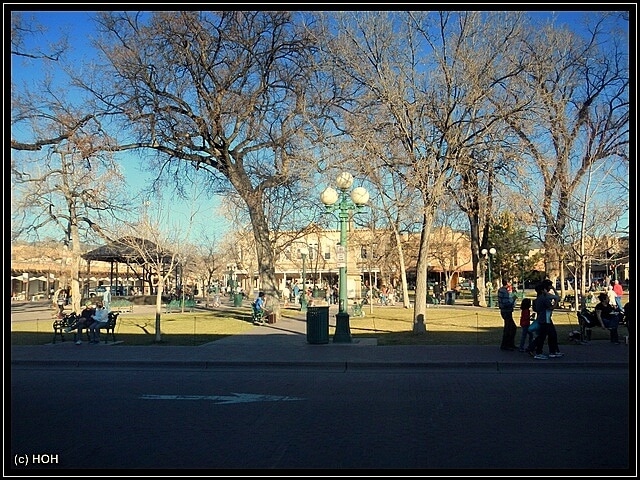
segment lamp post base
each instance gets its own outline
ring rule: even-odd
[[[304,313],[305,312],[307,312],[307,308],[308,306],[306,298],[302,298],[301,296],[300,301],[300,311]]]
[[[333,343],[351,343],[352,339],[350,331],[349,318],[349,314],[346,312],[338,312],[336,315],[336,326],[334,335],[333,339]]]

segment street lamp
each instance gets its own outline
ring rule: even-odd
[[[352,340],[347,309],[347,226],[350,212],[354,210],[358,213],[369,200],[369,194],[363,186],[353,189],[349,195],[347,191],[353,184],[353,176],[347,172],[341,172],[336,179],[336,184],[340,192],[331,187],[325,188],[320,197],[328,212],[338,211],[338,216],[340,227],[340,248],[336,254],[339,271],[339,310],[336,316],[336,326],[333,343],[350,343]]]
[[[303,247],[299,249],[302,259],[302,288],[300,298],[300,306],[301,304],[300,311],[303,312],[307,312],[306,283],[306,259],[308,255],[309,251],[307,247]]]
[[[491,270],[491,256],[496,254],[496,249],[492,247],[488,251],[486,248],[482,249],[481,253],[486,257],[488,261],[489,293],[489,298],[488,307],[491,308],[493,307],[492,288],[493,288]]]

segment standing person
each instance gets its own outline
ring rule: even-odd
[[[111,286],[107,286],[104,292],[103,293],[103,301],[102,303],[107,314],[110,310],[111,296]]]
[[[282,294],[282,295],[284,299],[284,307],[286,308],[288,304],[290,297],[291,293],[289,288],[287,284],[286,283],[283,289]]]
[[[90,318],[94,321],[89,325],[90,339],[90,344],[98,344],[100,340],[100,328],[104,327],[108,322],[108,313],[104,306],[102,302],[98,301],[96,304],[96,311]]]
[[[545,291],[545,295],[547,299],[547,304],[551,305],[547,312],[547,322],[549,325],[548,329],[549,357],[552,358],[559,358],[565,355],[559,351],[558,338],[556,329],[552,319],[553,310],[559,305],[560,299],[553,287],[553,283],[548,279],[543,280],[543,286]]]
[[[536,286],[537,297],[533,302],[533,309],[537,315],[537,320],[540,325],[540,331],[538,336],[535,341],[535,359],[559,358],[565,355],[559,351],[557,332],[553,323],[552,318],[553,310],[560,300],[559,296],[555,293],[551,280],[547,279],[540,284]],[[548,336],[549,355],[545,355],[543,352],[544,343]]]
[[[619,282],[618,280],[614,280],[613,286],[613,290],[616,295],[615,302],[615,303],[617,307],[621,312],[623,310],[622,299],[624,293],[623,290],[622,286]]]
[[[57,311],[59,316],[63,314],[64,308],[64,300],[61,298],[63,290],[62,288],[58,288],[54,293],[52,297],[53,307]]]
[[[610,304],[609,296],[604,293],[600,293],[598,297],[599,301],[594,310],[601,327],[610,331],[610,342],[614,344],[619,344],[618,330],[619,320],[619,312],[617,308]]]
[[[57,300],[57,304],[59,309],[59,313],[61,316],[64,312],[64,308],[67,303],[66,297],[67,293],[67,289],[61,289],[58,295]]]
[[[512,351],[515,350],[515,337],[517,332],[517,328],[513,318],[513,313],[516,300],[515,294],[512,295],[509,291],[509,281],[503,278],[502,283],[502,287],[499,288],[497,294],[500,313],[504,323],[502,340],[500,348],[502,350]]]
[[[300,288],[297,282],[296,282],[293,287],[293,291],[294,303],[299,303]]]
[[[520,352],[531,351],[533,347],[533,333],[529,332],[529,328],[531,321],[531,310],[530,310],[532,302],[530,298],[524,298],[521,303],[520,308],[521,312],[520,317],[520,325],[522,329],[519,350]],[[525,342],[528,336],[528,342],[527,349],[524,348]]]
[[[607,285],[606,288],[605,292],[607,295],[609,299],[609,304],[613,306],[616,305],[616,300],[617,296],[615,292],[613,290],[613,286],[611,285]]]
[[[437,300],[437,304],[440,304],[441,302],[441,287],[439,283],[435,283],[433,286],[433,295],[436,300]]]

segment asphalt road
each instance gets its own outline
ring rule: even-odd
[[[83,474],[148,475],[153,472],[182,475],[274,475],[277,470],[299,471],[301,475],[336,474],[376,469],[376,475],[488,474],[535,475],[624,474],[636,458],[630,449],[629,382],[628,369],[601,368],[594,371],[572,368],[535,371],[525,369],[502,372],[470,369],[371,369],[347,371],[320,367],[265,368],[235,367],[204,369],[112,366],[103,368],[14,365],[11,370],[11,445],[4,469],[14,474]]]

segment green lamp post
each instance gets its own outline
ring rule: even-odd
[[[522,255],[518,254],[515,257],[518,261],[522,260],[521,264],[521,268],[522,290],[524,296],[525,288],[525,264],[528,259],[529,259],[529,255]]]
[[[358,187],[347,193],[353,182],[353,176],[347,172],[341,172],[336,179],[336,184],[340,192],[330,187],[321,192],[321,200],[329,213],[337,210],[340,229],[340,248],[337,256],[339,271],[339,308],[336,317],[336,325],[333,343],[352,343],[347,306],[347,228],[350,213],[353,211],[360,212],[369,199],[369,193],[362,187]]]
[[[302,259],[302,288],[300,296],[300,312],[307,312],[306,284],[306,259],[308,255],[309,251],[307,247],[300,248],[300,252]]]
[[[488,251],[486,248],[482,249],[481,253],[487,258],[488,264],[489,292],[488,307],[491,308],[493,307],[493,303],[492,290],[493,289],[491,269],[491,257],[496,254],[496,249],[492,247]]]

